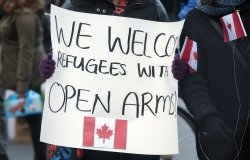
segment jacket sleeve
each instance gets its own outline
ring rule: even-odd
[[[184,25],[184,26],[181,37],[181,43],[183,43],[185,38],[188,37],[193,40],[197,42],[198,61],[197,70],[194,74],[188,73],[184,79],[180,81],[180,87],[181,95],[188,109],[194,116],[197,122],[200,122],[204,120],[207,116],[212,115],[219,115],[219,113],[213,104],[209,91],[209,88],[207,83],[206,74],[206,70],[208,69],[206,65],[206,61],[203,48],[202,47],[202,43],[207,43],[202,40],[206,40],[203,37],[203,39],[198,36],[202,35],[195,28],[196,22],[194,25],[194,22],[189,20],[188,16],[187,18]],[[193,21],[195,18],[192,18]]]
[[[160,0],[155,0],[156,8],[159,19],[159,21],[164,22],[169,22],[170,21],[167,13],[165,9]]]
[[[34,13],[30,11],[26,11],[28,12],[24,12],[16,13],[16,22],[17,34],[19,42],[19,49],[17,67],[16,78],[17,76],[17,92],[22,95],[27,91],[29,86],[32,74],[32,64],[34,56],[34,52],[35,48],[34,49],[35,37],[35,31],[36,23],[35,13]]]

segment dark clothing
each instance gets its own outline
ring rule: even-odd
[[[159,156],[152,155],[148,155],[130,154],[114,152],[94,151],[96,150],[84,150],[84,160],[105,160],[103,159],[112,160],[159,160]]]
[[[0,88],[7,89],[11,89],[16,90],[19,94],[24,95],[28,89],[39,88],[42,81],[40,77],[39,70],[39,63],[44,54],[43,37],[43,30],[40,16],[36,13],[34,13],[30,8],[24,8],[20,11],[5,15],[1,18],[0,29],[1,56],[2,69],[0,76]]]
[[[34,152],[34,160],[46,160],[46,144],[42,142],[40,142],[40,133],[41,129],[42,115],[40,114],[36,114],[34,115],[30,115],[25,117],[25,121],[26,120],[29,127],[30,131],[31,138]]]
[[[8,138],[7,133],[7,123],[5,118],[3,118],[4,114],[3,111],[4,113],[3,108],[3,102],[1,98],[1,94],[0,97],[0,160],[8,160],[7,151],[7,142]]]
[[[153,155],[149,155],[131,154],[115,152],[110,152],[94,150],[83,149],[85,150],[80,149],[65,147],[58,146],[52,145],[48,145],[48,160],[93,160],[159,160],[159,156]]]
[[[50,16],[46,14],[45,13],[42,17],[43,34],[43,46],[44,44],[45,53],[49,53],[51,51],[52,45],[51,39],[50,24]]]
[[[179,20],[178,15],[179,12],[181,8],[183,2],[181,1],[183,0],[161,0],[162,3],[168,14],[171,21],[177,21]]]
[[[131,154],[111,152],[100,151],[90,150],[83,150],[83,159],[81,155],[77,155],[79,149],[75,149],[64,147],[55,147],[58,149],[54,150],[49,149],[51,145],[49,145],[48,150],[49,160],[54,160],[54,158],[58,158],[61,160],[119,160],[159,160],[161,156],[157,155],[147,155]],[[169,21],[165,10],[160,1],[156,0],[128,0],[128,4],[126,8],[124,13],[119,16],[129,17],[147,20],[158,21],[164,22]],[[89,13],[99,14],[112,15],[116,7],[111,0],[74,0],[68,1],[66,0],[65,4],[61,6],[67,9],[76,11],[80,12]],[[65,158],[69,156],[71,158]],[[69,154],[62,154],[67,153]]]
[[[9,14],[5,14],[1,17],[0,24],[1,61],[1,65],[0,84],[0,90],[10,89],[14,90],[20,95],[24,95],[26,91],[30,89],[39,92],[42,81],[40,77],[39,70],[39,63],[44,54],[43,37],[43,30],[41,20],[39,14],[28,8],[23,8],[19,10]],[[46,145],[40,141],[41,114],[35,114],[37,115],[29,116],[25,117],[28,123],[32,138],[34,150],[35,155],[34,160],[46,160]],[[2,110],[4,106],[0,106],[0,110]]]
[[[224,41],[222,36],[215,30],[206,18],[207,15],[196,9],[192,9],[187,15],[183,30],[181,37],[182,43],[186,37],[187,37],[197,42],[198,52],[198,68],[196,73],[187,75],[181,82],[181,94],[189,110],[193,115],[199,127],[196,132],[197,136],[202,129],[201,123],[210,115],[218,116],[232,131],[232,135],[228,135],[237,144],[234,146],[240,154],[245,154],[245,156],[240,155],[240,160],[249,160],[250,145],[249,140],[250,133],[249,131],[250,125],[249,125],[250,101],[249,94],[250,96],[250,77],[234,55],[233,51],[228,46]],[[250,54],[249,50],[250,46],[249,42],[250,40],[249,36],[229,43],[235,43],[236,47],[240,50],[242,55],[250,65]],[[250,35],[250,3],[246,2],[242,7],[238,8],[247,34]],[[199,144],[200,139],[197,137],[197,146],[199,155],[201,160],[206,159],[204,156],[201,146],[205,144]],[[219,17],[211,17],[219,23]],[[215,147],[217,142],[215,141]]]
[[[159,21],[165,22],[168,21],[168,17],[164,8],[161,3],[157,0],[129,0],[125,12],[122,16],[127,17],[137,18],[146,20]],[[83,0],[85,1],[79,0],[71,0],[72,4],[68,4],[67,9],[86,13],[103,14],[108,15],[112,15],[113,12],[115,8],[115,5],[109,0]]]
[[[50,13],[50,9],[52,8],[50,8],[51,4],[58,6],[60,6],[66,1],[64,0],[45,0],[45,11],[48,13]]]

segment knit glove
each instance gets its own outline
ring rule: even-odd
[[[55,66],[56,64],[54,60],[52,59],[52,55],[50,52],[48,55],[41,60],[39,67],[40,74],[41,78],[45,80],[46,79],[50,78],[53,74],[55,70]]]
[[[181,59],[180,60],[180,56],[181,55],[177,54],[174,56],[174,60],[172,62],[172,71],[174,78],[178,80],[182,80],[188,71],[188,66],[187,62]]]
[[[202,128],[203,128],[204,133],[200,135],[200,144],[202,148],[204,154],[211,160],[233,160],[236,155],[236,150],[235,146],[233,142],[233,134],[232,132],[227,126],[219,117],[215,116],[209,116],[203,123],[199,124],[198,125]]]

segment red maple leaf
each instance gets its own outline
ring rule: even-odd
[[[198,54],[199,53],[195,52],[193,54],[195,60],[199,59],[198,58]]]
[[[106,123],[100,128],[102,129],[97,129],[97,132],[96,132],[99,137],[100,138],[98,139],[103,138],[103,143],[105,143],[105,139],[109,139],[113,134],[113,130],[110,130],[108,126],[107,127]]]
[[[227,26],[229,29],[230,31],[232,28],[232,27],[231,23],[228,23],[227,21]]]

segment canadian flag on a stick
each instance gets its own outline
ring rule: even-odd
[[[123,120],[113,119],[108,118],[84,117],[83,141],[83,146],[102,148],[103,148],[126,149],[127,133],[127,120]]]
[[[188,62],[189,68],[189,72],[192,73],[196,72],[197,70],[197,62],[198,58],[197,47],[197,43],[194,41],[190,39],[186,38],[183,46],[181,52],[181,59],[182,59],[187,62]]]
[[[220,18],[221,23],[223,27],[224,37],[224,42],[228,42],[233,40],[247,36],[246,32],[244,27],[240,16],[238,11],[235,12],[230,14],[229,14]]]

